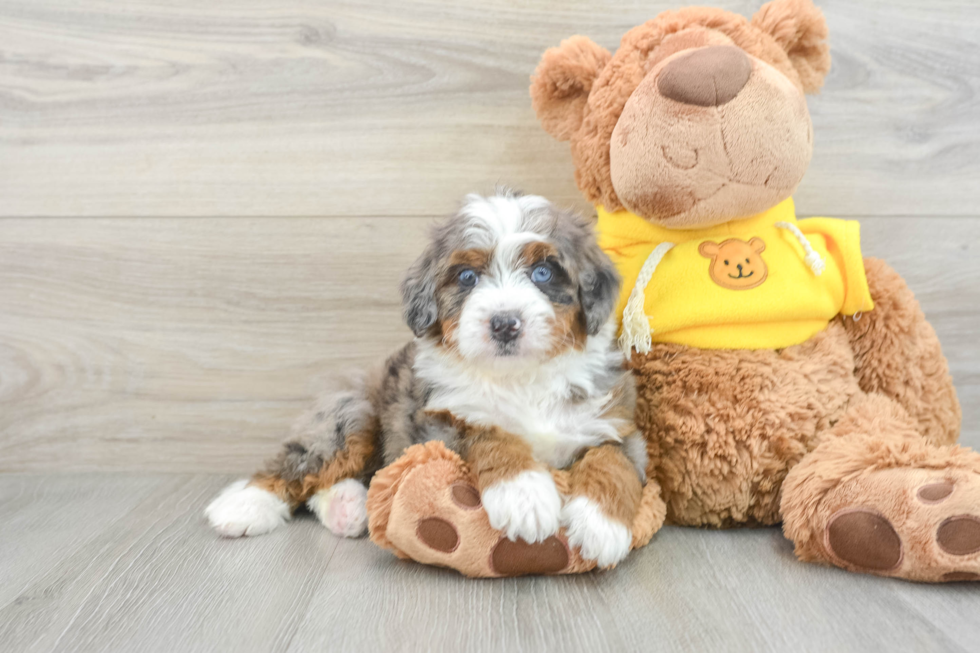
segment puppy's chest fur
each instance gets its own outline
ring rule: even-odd
[[[532,370],[506,374],[470,368],[466,364],[425,343],[420,343],[414,361],[414,374],[427,388],[424,411],[448,411],[474,425],[497,426],[522,437],[532,446],[536,458],[556,468],[566,467],[585,449],[610,441],[620,441],[624,431],[630,431],[631,421],[622,417],[623,412],[614,410],[631,399],[631,377],[623,370],[622,359],[616,351],[602,347],[577,351],[549,361]]]

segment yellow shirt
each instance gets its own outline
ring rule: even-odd
[[[652,342],[675,343],[706,349],[777,349],[801,343],[822,331],[837,314],[849,315],[873,309],[860,247],[858,222],[826,218],[796,219],[792,198],[761,214],[704,229],[673,230],[657,226],[625,210],[611,213],[598,206],[599,244],[613,260],[624,280],[617,313],[621,317],[644,262],[659,243],[675,243],[660,261],[644,291],[643,307],[650,324]],[[826,265],[819,276],[811,267],[801,238],[780,222],[795,225]]]

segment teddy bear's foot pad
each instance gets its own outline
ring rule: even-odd
[[[852,570],[924,581],[939,582],[980,580],[980,515],[980,475],[964,471],[893,468],[874,472],[842,484],[825,497],[822,508],[829,514],[824,531],[824,544],[830,562]]]
[[[901,561],[903,548],[901,539],[889,521],[884,517],[872,511],[863,509],[845,509],[838,512],[832,517],[827,529],[827,541],[830,549],[838,558],[858,567],[878,571],[888,571],[896,568]]]
[[[542,542],[531,544],[521,540],[512,541],[502,537],[491,552],[491,567],[497,573],[503,576],[511,576],[533,574],[552,574],[560,572],[568,567],[570,558],[568,546],[556,536],[552,536]]]
[[[447,520],[437,517],[429,517],[419,521],[416,531],[416,535],[420,541],[436,551],[447,553],[453,553],[459,545],[460,537],[454,526]]]

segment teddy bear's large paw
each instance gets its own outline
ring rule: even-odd
[[[830,562],[851,570],[932,582],[980,580],[980,475],[969,471],[893,468],[877,471],[841,484],[823,499],[821,509],[825,522],[820,534]]]
[[[632,533],[628,527],[621,523],[607,517],[598,504],[582,495],[569,500],[562,509],[561,522],[566,534],[569,546],[578,548],[582,559],[596,562],[599,567],[608,567],[616,565],[628,555],[631,549]]]
[[[574,496],[562,513],[560,491],[568,492],[567,473],[559,471],[542,478],[540,472],[512,479],[500,489],[498,484],[480,494],[475,486],[475,476],[456,454],[437,441],[409,447],[403,456],[376,474],[368,492],[367,503],[371,540],[399,556],[427,564],[451,567],[468,576],[483,577],[576,573],[617,563],[633,548],[645,545],[663,522],[666,509],[655,484],[647,484],[632,530],[606,521],[605,517]],[[590,557],[584,559],[577,548],[569,546],[566,534],[559,529],[562,516]],[[515,540],[491,525],[490,513],[514,529]],[[522,535],[538,541],[529,542]]]
[[[492,528],[501,531],[511,542],[520,539],[532,544],[543,541],[558,532],[562,501],[551,474],[543,471],[530,470],[522,472],[511,479],[496,483],[482,491],[482,502]]]

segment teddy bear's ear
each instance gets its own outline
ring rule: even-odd
[[[828,30],[824,16],[811,0],[774,0],[761,7],[752,20],[752,24],[770,35],[787,53],[792,64],[798,73],[805,92],[814,93],[820,89],[830,68],[831,59],[827,42]]]
[[[609,52],[584,36],[574,36],[562,42],[560,46],[548,49],[544,54],[532,78],[530,90],[533,107],[544,129],[555,138],[562,141],[567,140],[579,129],[583,118],[585,104],[594,82],[611,57]]]

